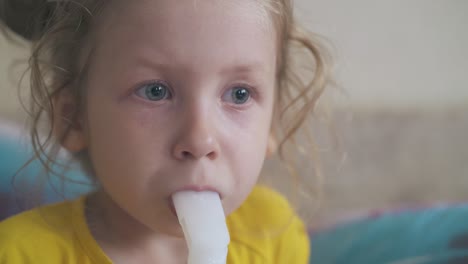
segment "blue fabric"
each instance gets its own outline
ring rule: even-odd
[[[388,214],[375,219],[368,219],[354,222],[326,231],[317,233],[312,236],[312,256],[311,263],[359,264],[366,263],[468,263],[468,204],[449,207],[431,208],[423,210],[402,212],[394,214]]]
[[[83,172],[76,168],[77,166],[66,174],[71,180],[82,182],[87,184],[76,184],[68,183],[64,185],[62,181],[57,177],[44,178],[43,167],[38,160],[35,160],[23,169],[15,176],[18,171],[33,155],[31,146],[13,137],[0,136],[0,220],[30,207],[26,203],[30,203],[31,206],[56,202],[65,199],[71,199],[90,191],[94,188]],[[29,194],[34,195],[35,192],[42,193],[41,201],[29,201],[25,200]],[[53,167],[59,171],[60,167]],[[42,186],[39,182],[43,182]],[[30,196],[35,198],[37,196]]]

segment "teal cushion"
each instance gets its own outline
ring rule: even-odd
[[[311,263],[359,264],[368,263],[468,263],[468,204],[446,207],[436,207],[412,211],[405,211],[397,213],[389,213],[379,217],[366,219],[343,225],[326,231],[314,233],[312,237],[312,254]]]
[[[0,220],[11,215],[34,206],[60,201],[64,199],[72,199],[85,193],[91,191],[94,187],[83,172],[76,165],[72,165],[72,169],[65,175],[74,182],[81,182],[82,184],[68,182],[64,184],[62,180],[58,177],[44,177],[43,167],[38,160],[34,160],[27,166],[19,171],[19,170],[33,155],[32,147],[24,138],[16,134],[8,133],[2,133],[0,132]],[[28,196],[32,199],[36,199],[36,193],[41,195],[40,200],[28,201]],[[60,171],[60,166],[53,166],[54,169]],[[66,162],[63,159],[58,162]]]

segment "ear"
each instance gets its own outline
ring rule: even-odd
[[[275,154],[277,149],[277,142],[276,137],[272,134],[274,133],[270,133],[268,140],[266,152],[266,157],[269,158]]]
[[[78,114],[80,113],[76,98],[72,95],[70,91],[63,90],[54,98],[53,103],[54,106],[52,115],[53,121],[53,131],[54,135],[59,141],[62,147],[63,147],[72,153],[76,153],[85,149],[87,145],[82,117]]]

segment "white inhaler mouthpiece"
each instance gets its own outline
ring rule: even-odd
[[[183,191],[176,193],[172,196],[178,219],[182,227],[189,251],[188,264],[225,264],[227,256],[230,238],[221,201],[218,193],[209,191],[200,192],[192,191]]]

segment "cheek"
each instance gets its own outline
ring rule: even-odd
[[[251,111],[236,113],[232,113],[223,117],[225,118],[218,121],[223,125],[221,126],[223,142],[227,145],[228,148],[234,148],[230,150],[240,156],[248,156],[257,155],[265,151],[270,128],[271,118],[271,111],[269,111],[267,107],[257,107]]]
[[[92,162],[98,177],[102,180],[106,177],[125,177],[127,175],[148,175],[147,171],[153,169],[154,163],[154,159],[160,159],[160,154],[164,145],[164,131],[157,131],[158,123],[165,121],[158,119],[148,111],[134,111],[129,107],[115,103],[102,103],[98,105],[90,105],[89,119],[89,150]]]
[[[242,199],[246,197],[255,183],[256,183],[263,165],[266,153],[270,125],[268,113],[264,116],[251,116],[249,120],[244,120],[232,123],[232,127],[226,127],[223,133],[223,141],[225,145],[223,145],[226,154],[232,163],[233,175],[235,183],[235,188],[234,192],[238,193],[238,199]]]
[[[232,157],[233,165],[235,169],[232,171],[233,183],[230,198],[225,203],[226,213],[230,214],[242,204],[251,192],[258,180],[265,157],[265,144],[262,144],[261,141],[255,141],[252,137],[252,140],[246,141],[245,144],[239,144],[231,149],[235,156],[236,157]]]

